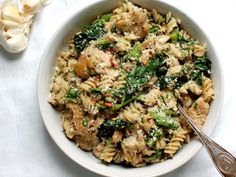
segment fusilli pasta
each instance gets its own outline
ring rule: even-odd
[[[75,34],[72,39],[58,55],[55,70],[50,89],[50,95],[48,101],[54,108],[60,112],[61,122],[65,135],[83,150],[92,152],[95,157],[106,163],[112,163],[129,165],[139,167],[152,163],[158,163],[173,157],[178,150],[182,147],[183,143],[188,143],[193,135],[191,128],[179,113],[177,107],[177,102],[181,103],[196,124],[201,127],[204,123],[208,114],[211,102],[214,98],[213,82],[211,78],[211,62],[207,56],[207,44],[201,44],[182,28],[180,20],[174,17],[171,13],[161,14],[155,9],[151,11],[135,5],[126,0],[121,6],[114,9],[112,13],[101,15],[87,27]]]

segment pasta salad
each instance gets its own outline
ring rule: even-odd
[[[155,8],[151,11],[135,5],[130,2],[125,2],[109,13],[99,16],[88,26],[74,35],[72,40],[68,43],[66,48],[60,51],[50,89],[50,95],[48,101],[60,114],[62,127],[66,136],[73,141],[84,151],[91,151],[97,158],[106,163],[112,163],[140,167],[148,164],[160,162],[172,158],[184,143],[189,142],[193,134],[191,129],[178,112],[177,101],[181,102],[187,112],[198,126],[203,126],[209,111],[210,103],[214,96],[213,83],[211,79],[211,62],[207,57],[205,44],[201,44],[190,36],[190,34],[181,27],[181,21],[170,14],[160,14]]]

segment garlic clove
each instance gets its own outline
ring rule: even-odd
[[[6,46],[5,44],[4,48],[13,53],[17,53],[23,50],[27,47],[28,40],[26,36],[24,34],[21,34],[17,35],[13,37],[6,40]]]
[[[24,27],[20,27],[15,29],[10,29],[7,31],[6,31],[4,35],[8,38],[16,37],[17,36],[23,34],[25,35],[25,31]]]
[[[4,30],[8,31],[6,30],[11,29],[18,28],[20,25],[20,23],[8,20],[3,20],[1,21],[4,28]]]
[[[4,19],[7,20],[15,22],[20,22],[18,23],[22,22],[22,18],[20,14],[20,12],[16,6],[12,4],[7,4],[9,5],[4,6],[1,11],[1,17],[4,21]]]

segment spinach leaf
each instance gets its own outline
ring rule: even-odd
[[[193,45],[193,44],[197,42],[192,39],[190,37],[189,39],[185,39],[183,36],[179,35],[178,40],[179,43],[189,45]]]
[[[194,62],[194,65],[196,69],[203,72],[207,74],[210,74],[211,66],[211,61],[207,58],[206,54],[205,56],[196,58]]]
[[[106,119],[108,120],[106,120],[102,123],[98,129],[98,131],[97,135],[101,141],[102,138],[107,138],[111,137],[114,133],[115,130],[122,130],[126,128],[128,128],[132,125],[130,123],[125,120],[121,119],[111,120]]]
[[[151,78],[155,73],[155,70],[147,66],[138,66],[131,72],[127,75],[127,80],[125,90],[126,95],[133,94],[141,89],[141,87],[145,85]]]
[[[211,71],[211,62],[207,57],[206,55],[202,57],[198,57],[194,59],[194,67],[195,69],[191,72],[190,77],[190,79],[194,80],[199,84],[201,85],[202,83],[202,75],[204,74],[209,75]]]
[[[128,104],[138,97],[142,92],[144,87],[150,80],[154,75],[158,75],[166,71],[163,70],[163,66],[164,64],[163,60],[163,56],[159,54],[154,58],[149,60],[149,62],[146,66],[142,65],[139,65],[134,68],[131,72],[127,74],[126,79],[126,83],[124,89],[121,91],[115,91],[113,92],[119,94],[119,98],[122,98],[120,104],[114,104],[111,109],[111,111],[116,111],[120,109]]]
[[[173,78],[168,76],[160,76],[158,79],[158,81],[156,85],[161,89],[159,90],[164,90],[162,89],[167,88],[168,85]]]
[[[84,29],[84,31],[80,32],[76,35],[74,37],[74,42],[75,48],[78,53],[82,52],[89,44],[89,43],[91,40],[95,40],[99,38],[105,34],[104,28],[105,22],[109,21],[111,17],[111,14],[105,14],[99,19],[93,22],[92,25],[91,25]]]
[[[200,86],[202,83],[202,72],[198,70],[193,70],[190,75],[190,79],[196,81]]]
[[[148,65],[146,66],[138,66],[131,72],[127,75],[127,80],[125,88],[125,94],[127,95],[131,95],[135,93],[136,92],[140,91],[145,84],[147,84],[150,79],[155,75],[160,75],[163,71],[163,59],[161,55],[159,55],[153,59],[150,59]]]

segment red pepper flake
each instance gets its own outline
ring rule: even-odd
[[[108,51],[112,54],[114,54],[114,49],[113,48],[109,48]]]
[[[112,57],[110,60],[111,64],[113,68],[117,66],[118,65],[115,59]]]
[[[100,78],[100,76],[98,75],[96,76],[94,76],[95,81],[96,80],[99,80]]]
[[[107,102],[104,104],[108,107],[112,107],[112,103],[111,102]]]

